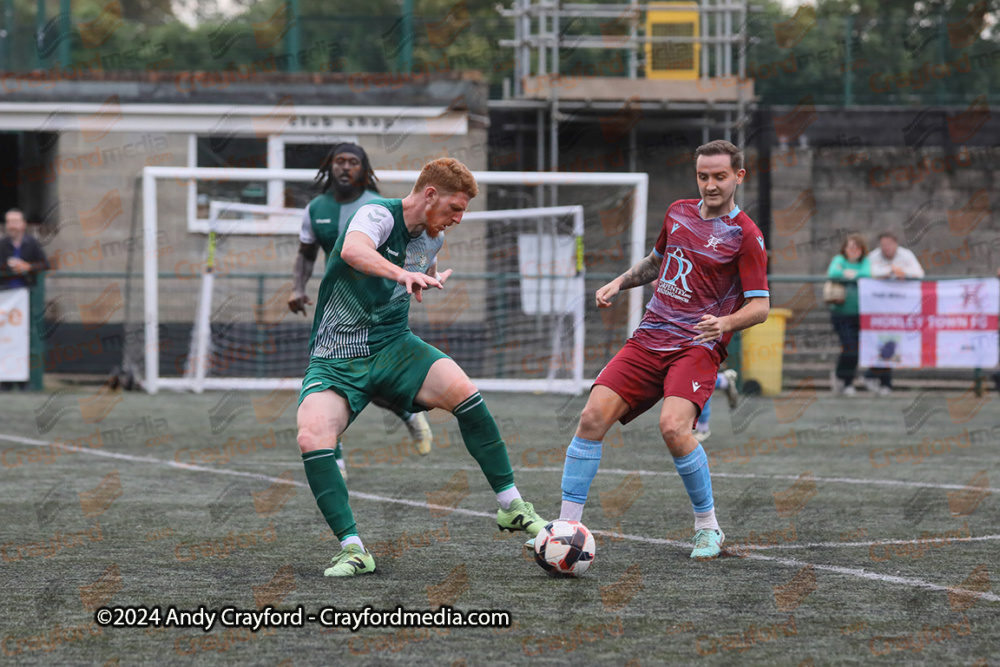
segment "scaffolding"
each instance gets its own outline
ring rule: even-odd
[[[630,110],[644,118],[668,119],[671,126],[684,129],[701,128],[703,143],[709,141],[712,131],[742,147],[754,104],[753,81],[746,78],[747,16],[752,9],[746,1],[710,0],[640,4],[635,0],[624,3],[570,3],[559,0],[514,0],[513,7],[499,11],[514,21],[514,39],[499,40],[499,45],[514,49],[513,79],[504,80],[503,99],[489,102],[492,110],[516,112],[520,119],[534,111],[537,171],[559,171],[559,128],[565,122],[599,122],[602,114],[627,114]],[[690,51],[700,54],[688,80],[660,80],[647,77],[651,51],[659,45],[691,45]],[[621,76],[574,76],[579,73],[560,71],[566,51],[595,50],[625,52]],[[674,34],[648,35],[649,12],[681,12],[697,14],[697,33],[691,36]],[[637,148],[636,123],[627,128],[629,171],[636,171]],[[600,34],[574,32],[574,26],[596,18]],[[536,205],[557,205],[557,191],[552,187],[548,203],[539,187]],[[517,122],[518,142],[528,124]]]

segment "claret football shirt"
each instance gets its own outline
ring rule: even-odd
[[[676,350],[695,344],[691,340],[700,333],[694,327],[705,313],[721,317],[740,309],[748,298],[770,296],[766,273],[767,257],[762,234],[753,221],[738,207],[725,216],[704,220],[700,214],[700,200],[677,200],[668,210],[653,251],[662,261],[654,295],[648,303],[642,320],[633,337],[636,342],[651,350]],[[719,340],[697,343],[704,346],[721,345],[722,354],[732,335],[730,331]]]

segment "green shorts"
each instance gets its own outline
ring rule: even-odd
[[[310,394],[331,389],[347,399],[351,412],[349,424],[355,419],[375,396],[394,406],[412,412],[425,411],[426,407],[415,404],[415,399],[431,367],[437,360],[451,358],[409,331],[390,342],[378,352],[370,356],[346,359],[331,359],[311,357],[302,382],[299,403]]]

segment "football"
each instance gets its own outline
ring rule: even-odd
[[[577,577],[583,575],[589,568],[595,556],[595,540],[588,528],[579,521],[557,520],[547,524],[536,536],[534,544],[534,556],[537,563],[550,574]]]

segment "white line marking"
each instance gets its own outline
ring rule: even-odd
[[[32,445],[46,446],[54,443],[34,439],[26,438],[19,436],[2,434],[4,435],[0,435],[0,439]]]
[[[951,490],[980,490],[994,492],[1000,492],[1000,488],[984,487],[974,487],[958,484],[941,484],[925,482],[912,482],[886,479],[872,480],[845,478],[834,478],[816,477],[814,482],[821,483],[867,484],[887,486],[899,486],[921,488],[931,488]],[[756,478],[769,479],[798,480],[800,476],[788,475],[762,475],[752,474],[718,473],[712,472],[712,476],[728,478]]]
[[[866,485],[899,486],[953,490],[974,490],[1000,493],[1000,488],[990,487],[974,487],[958,484],[943,484],[927,482],[917,482],[883,479],[862,479],[831,477],[813,477],[815,483],[840,483]],[[800,477],[796,475],[770,475],[747,473],[730,473],[711,471],[712,477],[746,479],[765,479],[799,481]],[[628,475],[637,473],[641,476],[659,476],[678,477],[676,471],[654,471],[639,469],[608,469],[598,469],[598,474]],[[478,466],[447,466],[414,464],[414,468],[434,470],[455,470],[478,471]],[[564,469],[555,467],[513,467],[514,473],[543,472],[550,473],[555,472],[562,473]],[[363,466],[351,466],[348,459],[348,466],[360,470],[369,468],[380,469],[391,469],[400,464],[371,464]],[[263,462],[256,462],[252,465],[284,465],[279,463]],[[414,456],[407,460],[408,466],[420,460]]]
[[[803,561],[755,554],[747,554],[745,558],[768,561],[799,568],[811,566],[816,569],[888,583],[943,592],[966,592],[961,589],[935,584],[918,579],[879,574],[861,569],[849,568],[838,566],[808,563]],[[983,592],[967,592],[971,595],[990,601],[1000,601],[1000,595]]]
[[[274,483],[279,482],[308,488],[308,484],[260,474],[219,468],[211,468],[150,457],[143,457],[74,446],[56,445],[69,451],[86,453],[136,462],[162,464],[181,469],[225,475],[246,477]],[[739,545],[740,551],[778,549],[841,548],[858,548],[884,544],[918,544],[929,540],[888,540],[865,542],[832,542],[790,543],[778,545]],[[459,508],[453,508],[404,499],[397,499],[359,492],[349,491],[349,495],[364,499],[382,502],[389,502],[422,508],[447,509],[471,516],[491,518],[492,514]],[[8,435],[0,435],[0,440],[9,440],[31,445],[44,446],[50,444],[43,441]],[[951,538],[955,542],[1000,541],[1000,534],[965,538]],[[629,474],[664,475],[677,474],[652,471],[610,470],[600,471],[610,474]],[[433,469],[479,471],[478,467],[466,466],[420,466],[425,469]],[[249,462],[258,465],[288,467],[289,463],[275,462]],[[654,542],[687,547],[686,543],[670,540]],[[594,533],[616,537],[618,533],[594,530]],[[517,471],[530,470],[561,471],[555,468],[530,468]],[[365,467],[386,469],[396,467],[391,465],[373,465]],[[632,536],[627,539],[637,539],[641,541],[655,540],[659,538],[643,538]],[[969,487],[948,485],[949,488],[964,489]],[[788,475],[788,479],[800,479]]]
[[[767,561],[798,568],[811,566],[818,570],[823,570],[883,582],[918,588],[947,592],[961,591],[962,589],[935,584],[918,579],[879,574],[861,569],[849,568],[838,566],[811,563],[787,558],[782,558],[753,553],[743,553],[739,556],[755,560]],[[689,548],[691,544],[671,540],[593,530],[594,534],[606,535],[613,538],[630,540],[654,544],[659,544]],[[1000,601],[1000,595],[991,593],[969,592],[969,594],[991,601]]]
[[[194,464],[180,463],[171,460],[118,453],[83,447],[60,444],[56,446],[68,451],[133,462],[157,464],[184,470],[250,478],[273,483],[289,484],[307,489],[309,484],[261,474],[220,468],[211,468]],[[429,509],[451,510],[452,513],[456,513],[495,519],[496,515],[482,512],[401,499],[378,496],[349,490],[349,496],[381,502],[387,502]],[[35,446],[46,446],[52,443],[16,436],[0,434],[0,440],[7,440]],[[285,465],[286,469],[292,462]]]
[[[884,479],[863,479],[832,477],[813,477],[816,484],[823,483],[866,484],[888,486],[898,486],[945,489],[950,490],[962,490],[973,489],[994,492],[1000,492],[1000,488],[974,487],[958,484],[943,484],[924,482],[913,482]],[[748,473],[729,473],[711,471],[712,477],[744,479],[764,479],[797,481],[801,478],[796,475],[768,475]],[[598,472],[612,474],[631,474],[638,473],[642,476],[650,475],[677,476],[675,471],[668,472],[639,470],[609,469]],[[526,468],[521,471],[537,470],[548,472],[557,471],[561,473],[562,468]]]
[[[815,564],[788,558],[782,558],[753,553],[742,553],[742,557],[757,560],[773,562],[783,565],[800,568],[810,565],[817,569],[881,582],[945,592],[954,592],[955,588],[935,584],[918,579],[884,575],[864,570],[830,565]],[[273,483],[292,484],[299,487],[309,487],[305,483],[258,474],[219,468],[211,468],[150,457],[144,457],[73,446],[61,445],[65,450],[114,459],[163,465],[184,470],[251,478]],[[451,513],[494,519],[496,514],[458,508],[452,508],[419,501],[386,497],[358,492],[349,491],[349,495],[361,499],[404,505],[417,508],[451,510]],[[592,533],[618,539],[688,548],[690,544],[673,540],[594,530]],[[0,439],[32,445],[45,446],[52,443],[21,437],[0,434]],[[1000,595],[983,592],[972,592],[976,597],[991,601],[1000,601]],[[979,539],[990,539],[998,536],[987,536]]]
[[[929,547],[941,548],[932,544],[939,539],[931,536],[926,539],[904,540],[886,540],[867,542],[841,542],[789,543],[778,545],[748,545],[740,544],[737,550],[796,549],[854,547],[869,547],[879,545],[897,545],[927,543]],[[948,538],[949,542],[964,542],[993,541],[1000,540],[1000,534],[962,538]]]

